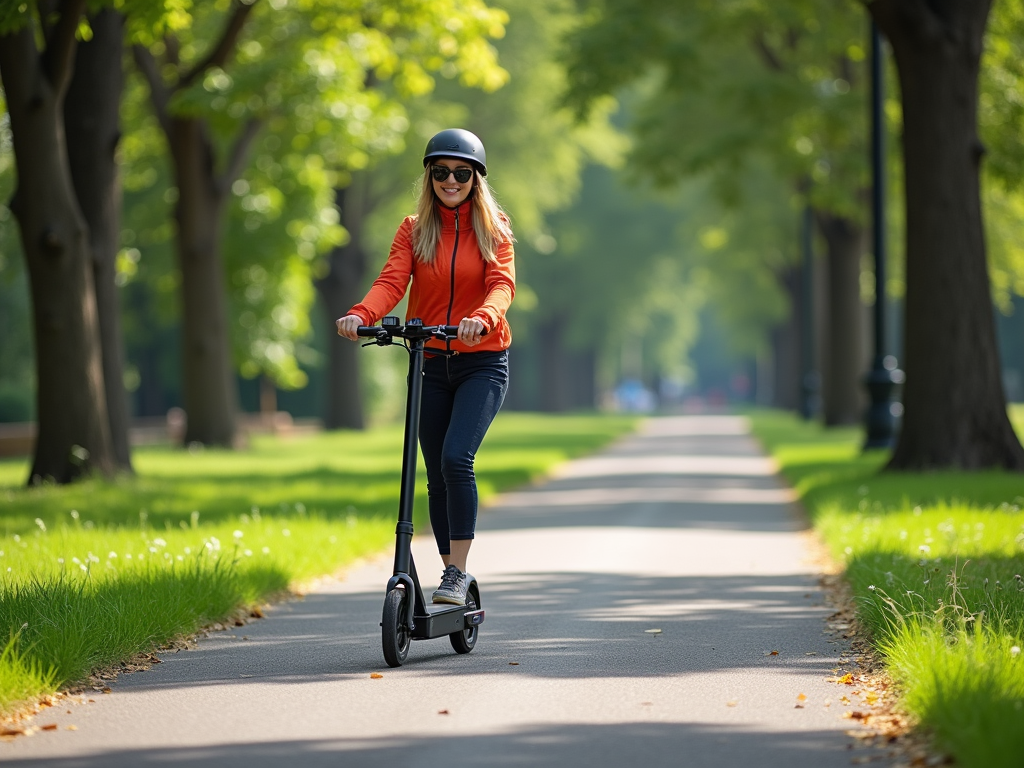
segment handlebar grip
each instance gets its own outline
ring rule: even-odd
[[[376,337],[382,329],[380,326],[359,326],[357,329],[357,335],[361,337]]]

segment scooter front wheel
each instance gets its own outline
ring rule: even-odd
[[[450,634],[449,638],[452,646],[455,651],[460,654],[467,654],[472,651],[475,646],[479,633],[479,629],[476,625]],[[477,589],[475,582],[469,589],[467,596],[466,605],[468,611],[475,610],[480,607],[480,600],[478,588]]]
[[[387,593],[384,603],[381,626],[382,630],[382,647],[386,663],[391,667],[400,667],[406,660],[411,642],[411,634],[404,621],[405,609],[405,602],[408,597],[405,589],[395,588]]]

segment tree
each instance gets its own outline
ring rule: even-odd
[[[150,86],[152,103],[169,146],[176,189],[177,257],[181,275],[183,387],[188,426],[185,440],[228,445],[234,440],[235,394],[231,375],[222,240],[227,201],[249,164],[251,147],[262,130],[280,129],[274,138],[302,182],[322,192],[330,192],[333,171],[345,162],[366,164],[367,151],[390,142],[388,134],[401,133],[405,127],[393,106],[367,87],[371,79],[393,79],[396,89],[422,93],[433,83],[427,71],[452,66],[470,79],[498,77],[485,36],[500,33],[502,16],[475,0],[411,1],[398,8],[301,1],[259,4],[255,0],[197,6],[189,33],[170,37],[150,47],[135,46],[135,59]],[[300,255],[310,260],[340,239],[336,215],[327,216],[328,196],[322,193],[324,218],[287,223]],[[263,176],[263,194],[249,197],[252,204],[271,209],[281,192]],[[281,165],[272,156],[266,170],[281,174]]]
[[[723,202],[736,201],[752,158],[767,157],[773,162],[780,180],[813,205],[826,248],[827,279],[824,378],[824,417],[827,424],[855,423],[860,419],[863,396],[860,380],[865,362],[860,277],[865,241],[863,204],[866,182],[863,77],[859,76],[864,24],[855,4],[799,0],[783,4],[723,2],[689,4],[649,3],[640,8],[622,0],[605,0],[587,24],[570,38],[570,63],[574,88],[570,98],[582,111],[595,93],[605,93],[639,79],[646,96],[639,105],[633,127],[638,139],[633,160],[664,185],[688,176],[711,173]],[[790,267],[781,264],[780,279]]]
[[[0,15],[0,67],[10,119],[19,185],[9,206],[20,224],[22,246],[30,279],[36,352],[38,435],[29,482],[68,482],[88,471],[111,473],[115,465],[106,406],[99,330],[88,231],[75,196],[64,135],[63,109],[76,51],[76,34],[85,9],[85,0],[66,0],[5,7]]]
[[[889,468],[898,470],[954,468],[977,469],[996,467],[1024,471],[1024,451],[1008,420],[997,349],[984,235],[979,176],[984,149],[979,137],[977,119],[980,68],[985,32],[991,9],[989,0],[961,3],[950,0],[875,0],[866,6],[892,46],[901,88],[906,219],[906,289],[904,419]]]
[[[114,458],[119,469],[131,471],[129,436],[129,408],[125,389],[120,304],[115,278],[116,258],[119,249],[122,196],[117,155],[120,138],[119,116],[123,87],[124,17],[109,7],[89,16],[90,39],[78,43],[72,78],[64,104],[64,124],[70,170],[76,196],[88,229],[100,339],[105,399]]]

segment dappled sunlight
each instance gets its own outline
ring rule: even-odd
[[[554,476],[560,479],[619,476],[656,475],[755,476],[774,476],[778,469],[774,460],[758,456],[671,455],[663,456],[644,455],[639,457],[619,456],[604,456],[579,460],[558,470]]]
[[[765,489],[725,487],[615,488],[600,488],[589,487],[580,489],[504,494],[500,500],[503,505],[579,506],[612,505],[638,503],[677,502],[699,502],[709,504],[764,504],[787,503],[797,500],[795,494],[790,488],[769,488]]]

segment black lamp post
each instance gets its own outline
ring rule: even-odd
[[[884,93],[883,42],[878,28],[872,20],[871,27],[871,157],[873,183],[872,200],[874,267],[875,273],[874,336],[874,354],[872,367],[864,380],[871,400],[865,417],[866,437],[864,448],[890,448],[894,444],[898,420],[903,407],[893,399],[897,386],[903,382],[904,374],[897,367],[897,359],[892,355],[886,354],[886,283],[885,170],[884,119],[883,109]]]

